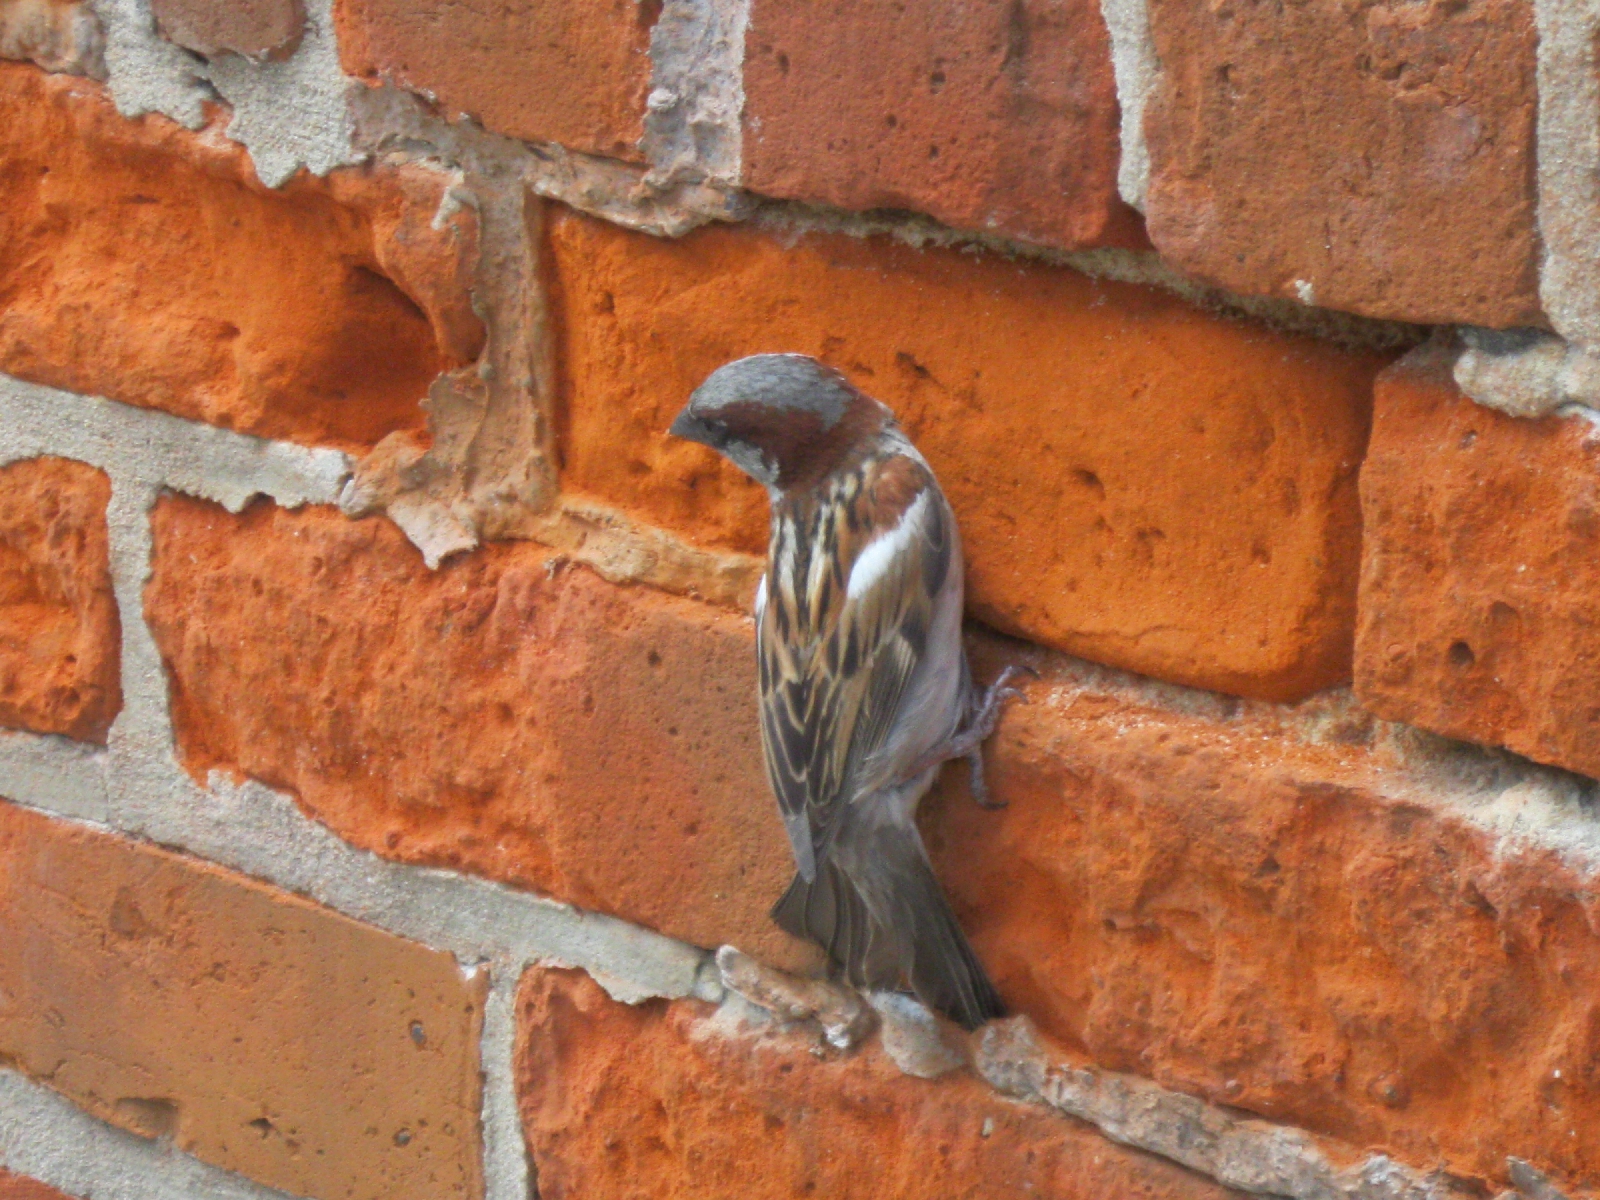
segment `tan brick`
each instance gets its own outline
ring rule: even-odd
[[[190,1154],[269,1185],[319,1199],[480,1197],[478,1053],[485,977],[466,981],[452,956],[382,933],[292,895],[165,851],[57,821],[0,802],[0,1054],[104,1120],[148,1137],[164,1136]]]
[[[37,458],[0,467],[0,725],[102,743],[120,707],[120,623],[109,571],[105,512],[111,485],[103,473],[87,465],[56,458]]]
[[[895,410],[934,466],[963,526],[972,612],[1005,631],[1118,666],[1197,686],[1283,700],[1349,679],[1359,538],[1356,474],[1368,431],[1371,378],[1388,359],[1203,313],[1160,290],[1093,280],[1065,268],[843,237],[771,235],[746,229],[707,229],[667,243],[572,214],[557,214],[549,230],[562,379],[559,427],[566,485],[708,545],[764,552],[766,501],[761,490],[705,448],[669,439],[664,431],[693,388],[721,362],[756,351],[801,351],[822,357]]]
[[[1108,34],[1098,5],[1090,0],[939,0],[909,5],[891,0],[834,0],[825,4],[756,0],[751,9],[744,68],[744,183],[762,194],[858,209],[917,209],[957,227],[988,230],[1055,247],[1147,246],[1138,216],[1117,197],[1118,113]]]
[[[306,19],[302,0],[228,0],[222,4],[211,0],[151,0],[151,10],[161,34],[177,44],[208,57],[230,52],[258,59],[287,57],[298,45]]]
[[[302,175],[278,192],[260,185],[243,149],[212,130],[195,135],[158,116],[125,121],[98,85],[21,66],[0,67],[0,241],[8,247],[0,266],[0,370],[53,386],[90,393],[258,434],[357,448],[369,446],[394,429],[422,427],[420,400],[439,371],[475,359],[483,337],[468,291],[476,254],[475,225],[469,211],[432,228],[449,176],[419,167],[379,165],[335,171],[326,181]]]
[[[1479,406],[1460,393],[1451,376],[1454,350],[1431,344],[1379,376],[1372,449],[1361,475],[1366,517],[1356,675],[1357,695],[1377,713],[1458,738],[1504,746],[1541,761],[1600,777],[1600,459],[1600,432],[1584,417],[1513,418]]]
[[[1180,269],[1234,291],[1277,295],[1367,315],[1427,323],[1462,322],[1500,327],[1540,323],[1534,151],[1536,104],[1534,6],[1526,0],[1444,0],[1398,5],[1379,0],[1313,0],[1288,6],[1260,3],[1195,4],[1184,0],[1150,0],[1149,13],[1161,72],[1143,119],[1152,171],[1146,207],[1150,236],[1164,256]]]
[[[28,1177],[17,1175],[0,1168],[0,1200],[70,1200],[65,1194],[37,1180]]]
[[[638,162],[651,66],[648,55],[650,32],[661,6],[646,0],[590,0],[576,4],[539,0],[338,0],[335,10],[342,64],[347,73],[374,81],[389,81],[427,94],[448,112],[469,114],[492,131],[527,140],[556,142],[584,151]]]
[[[1600,1178],[1600,1037],[1600,889],[1592,869],[1533,843],[1498,839],[1439,802],[1447,795],[1539,830],[1541,800],[1517,818],[1518,794],[1489,765],[1420,763],[1399,731],[1385,730],[1341,697],[1309,702],[1302,710],[1190,698],[1182,709],[1159,706],[1149,686],[1108,686],[1083,672],[1047,666],[1028,703],[1009,710],[988,755],[992,792],[1009,806],[997,814],[972,805],[955,770],[929,800],[923,828],[953,904],[1004,998],[1064,1044],[1109,1068],[1146,1076],[1170,1088],[1478,1182],[1489,1196],[1506,1188],[1506,1157],[1528,1158],[1580,1193]],[[1014,646],[994,641],[983,669],[1018,656]]]
[[[156,508],[154,573],[146,596],[149,619],[171,675],[174,712],[184,762],[199,779],[214,767],[244,773],[295,793],[304,808],[350,841],[390,857],[468,870],[613,913],[707,947],[732,940],[784,962],[810,956],[771,925],[765,913],[792,875],[787,844],[761,766],[750,623],[743,617],[650,590],[611,585],[531,544],[490,546],[429,572],[396,527],[376,518],[353,523],[327,509],[286,512],[261,502],[235,518],[214,505],[173,497]]]
[[[594,983],[578,973],[535,969],[526,976],[519,997],[518,1074],[524,1125],[543,1200],[604,1196],[609,1200],[785,1200],[797,1196],[959,1200],[1032,1194],[1070,1200],[1224,1200],[1241,1195],[1161,1159],[1113,1143],[1085,1124],[1000,1098],[965,1071],[932,1082],[903,1076],[876,1048],[846,1059],[819,1059],[805,1036],[730,1027],[707,1005],[692,1001],[626,1007],[609,1000]]]

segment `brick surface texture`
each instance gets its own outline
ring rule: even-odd
[[[534,141],[556,141],[579,150],[637,161],[651,71],[648,53],[651,27],[661,5],[633,0],[597,0],[579,5],[527,0],[498,3],[477,0],[338,0],[336,10],[343,66],[348,73],[374,81],[391,80],[429,94],[448,112],[470,115],[492,131]]]
[[[11,1173],[0,1167],[0,1200],[71,1200],[61,1192],[37,1180]]]
[[[1276,294],[1367,315],[1425,322],[1456,321],[1497,326],[1540,323],[1534,167],[1534,16],[1528,0],[1481,0],[1408,6],[1316,0],[1284,9],[1252,3],[1206,6],[1175,0],[1150,0],[1150,18],[1162,70],[1144,119],[1153,169],[1146,212],[1154,244],[1180,268],[1238,291]]]
[[[802,1196],[936,1198],[950,1200],[1006,1195],[1040,1195],[1072,1200],[1223,1200],[1242,1196],[1159,1158],[1112,1144],[1087,1127],[996,1096],[966,1072],[932,1081],[903,1077],[880,1052],[820,1063],[804,1034],[737,1026],[696,1001],[628,1007],[614,1003],[588,978],[568,972],[535,970],[526,977],[519,995],[517,1064],[523,1117],[543,1199],[554,1200],[592,1196],[629,1200],[705,1197],[763,1200]]]
[[[9,248],[0,269],[0,370],[43,383],[155,408],[257,434],[359,448],[424,420],[419,404],[437,373],[475,358],[483,335],[467,294],[473,237],[470,215],[433,225],[449,177],[416,166],[341,171],[328,181],[298,180],[279,193],[259,185],[243,150],[214,134],[193,135],[159,116],[127,122],[97,85],[20,66],[0,67],[0,237]]]
[[[105,510],[111,489],[105,475],[88,466],[62,459],[38,458],[0,467],[0,726],[102,742],[120,707],[120,626],[108,568]]]
[[[1091,1200],[1239,1200],[1241,1193],[1393,1200],[1582,1200],[1600,1189],[1600,300],[1581,287],[1600,170],[1599,14],[1575,0],[1302,0],[1294,5],[1166,0],[237,0],[0,0],[0,1200],[51,1200],[58,1193],[179,1195],[204,1163],[255,1189],[322,1200],[1050,1196]],[[942,888],[1015,1021],[966,1035],[929,1021],[953,1069],[939,1075],[899,1001],[845,1049],[837,965],[769,917],[796,868],[761,757],[751,601],[767,550],[770,495],[710,449],[667,433],[695,387],[727,361],[764,351],[810,354],[892,408],[937,475],[960,524],[974,681],[1027,667],[984,750],[992,810],[952,763],[916,816]]]
[[[258,59],[289,57],[300,38],[306,20],[302,0],[237,0],[224,4],[209,3],[204,0],[152,0],[151,11],[161,32],[176,44],[207,56],[230,52]]]
[[[990,230],[1061,248],[1145,244],[1137,216],[1117,197],[1118,115],[1108,36],[1098,5],[1088,0],[960,3],[946,0],[910,5],[884,0],[806,4],[759,0],[752,5],[746,47],[743,170],[747,186],[766,194],[855,209],[902,208],[921,210],[958,227]]]
[[[702,447],[666,439],[664,431],[693,388],[718,364],[747,353],[792,349],[823,357],[893,408],[931,462],[962,523],[972,611],[1007,632],[1166,679],[1250,695],[1289,699],[1349,679],[1359,538],[1356,475],[1367,434],[1371,379],[1386,359],[1207,315],[1157,290],[1096,281],[1069,270],[842,237],[777,238],[720,228],[665,243],[577,216],[557,216],[549,233],[560,328],[564,482],[707,544],[764,552],[767,501],[760,489]]]
[[[1453,351],[1431,345],[1380,376],[1374,444],[1361,481],[1368,531],[1364,546],[1357,693],[1375,712],[1458,738],[1504,746],[1537,760],[1600,776],[1600,612],[1595,603],[1600,545],[1600,435],[1583,416],[1522,420],[1490,411],[1462,397],[1449,374]]]
[[[787,963],[808,962],[809,953],[771,925],[765,912],[793,873],[782,828],[766,789],[755,710],[755,667],[748,619],[646,589],[608,584],[534,546],[497,546],[430,573],[396,527],[379,518],[353,524],[330,510],[287,512],[262,502],[235,518],[213,505],[173,497],[157,507],[155,568],[146,604],[170,674],[180,749],[197,779],[218,767],[291,789],[308,811],[357,844],[392,857],[468,870],[624,916],[704,946],[731,940]]]
[[[164,1137],[202,1159],[299,1195],[320,1199],[480,1196],[477,1150],[478,1036],[482,1007],[482,984],[465,981],[452,956],[403,941],[289,895],[174,854],[51,820],[0,801],[0,1055],[105,1120],[146,1137]]]
[[[991,789],[1009,806],[998,814],[975,807],[952,769],[923,821],[936,864],[1002,995],[1065,1045],[1084,1049],[1104,1066],[1154,1078],[1183,1092],[1504,1186],[1507,1155],[1527,1156],[1585,1180],[1600,1171],[1596,1142],[1582,1133],[1600,1118],[1600,1079],[1590,1067],[1600,1053],[1599,950],[1587,873],[1552,852],[1498,856],[1481,829],[1418,804],[1391,733],[1337,701],[1294,729],[1278,708],[1176,712],[1140,695],[1084,689],[1046,669],[1028,704],[1010,711],[989,754]],[[1464,769],[1458,785],[1465,796],[1484,785]],[[991,664],[1012,650],[997,643],[983,658]]]

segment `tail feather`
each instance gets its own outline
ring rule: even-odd
[[[886,846],[881,838],[873,849],[890,852],[856,857],[854,877],[836,857],[820,861],[810,883],[798,874],[771,912],[777,924],[791,934],[817,942],[854,986],[887,991],[909,986],[924,1002],[970,1029],[1005,1014],[1004,1006],[952,913],[919,842],[909,842],[902,835]]]

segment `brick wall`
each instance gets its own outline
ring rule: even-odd
[[[802,1196],[1549,1200],[1600,1195],[1600,477],[1600,16],[1578,0],[1193,5],[1166,0],[588,0],[0,0],[0,1197],[461,1200]],[[749,607],[765,552],[765,495],[720,459],[663,431],[695,383],[731,357],[779,349],[817,355],[894,408],[945,484],[967,542],[970,651],[983,679],[1014,662],[1038,671],[990,746],[991,812],[952,769],[924,805],[923,830],[946,890],[1014,1015],[966,1036],[901,996],[856,997],[818,982],[820,956],[765,915],[793,868],[759,759]]]

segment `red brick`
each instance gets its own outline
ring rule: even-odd
[[[1595,1144],[1573,1134],[1600,1120],[1600,897],[1592,878],[1553,852],[1502,848],[1474,826],[1416,798],[1461,793],[1487,805],[1501,785],[1423,765],[1338,695],[1294,709],[1190,695],[1173,708],[1158,684],[1121,682],[999,639],[981,639],[980,678],[1022,655],[1044,670],[1027,703],[1010,708],[989,754],[991,787],[1010,806],[998,815],[972,806],[957,770],[931,799],[924,829],[958,913],[1006,1000],[1066,1046],[1102,1065],[1351,1143],[1502,1185],[1506,1155],[1524,1156],[1576,1181],[1596,1178]],[[747,621],[651,590],[608,585],[529,546],[490,546],[428,575],[387,524],[258,506],[237,517],[178,498],[158,507],[155,570],[147,601],[173,684],[180,750],[191,770],[235,769],[294,790],[309,813],[376,852],[504,877],[689,938],[793,954],[764,918],[791,867],[758,760]]]
[[[302,0],[228,0],[222,4],[212,0],[151,0],[151,10],[161,34],[177,44],[209,57],[226,51],[258,59],[287,57],[298,45],[306,19]]]
[[[284,892],[167,852],[0,804],[0,1054],[102,1119],[147,1137],[164,1137],[201,1159],[295,1194],[332,1200],[480,1197],[478,1038],[485,980],[466,981],[453,957],[372,929]]]
[[[1454,350],[1430,344],[1379,377],[1372,449],[1361,476],[1367,528],[1363,559],[1356,681],[1362,702],[1380,714],[1458,738],[1504,746],[1541,761],[1600,777],[1600,515],[1600,431],[1583,417],[1514,418],[1477,405],[1458,392],[1451,375]]]
[[[533,545],[492,545],[429,572],[398,530],[384,520],[349,521],[327,509],[286,512],[261,502],[237,518],[210,504],[170,497],[156,508],[154,574],[147,593],[148,616],[170,673],[179,744],[185,764],[198,779],[214,768],[243,773],[294,793],[306,810],[350,841],[392,858],[464,869],[625,917],[701,945],[733,941],[784,962],[807,961],[810,954],[773,927],[765,914],[792,874],[787,845],[761,764],[755,707],[754,658],[748,619],[647,589],[613,586]]]
[[[1066,268],[836,236],[774,236],[745,229],[710,228],[668,243],[566,213],[548,227],[561,376],[558,421],[566,485],[704,544],[760,553],[765,549],[765,493],[705,448],[667,438],[665,429],[694,386],[723,361],[758,351],[801,351],[824,358],[895,410],[935,468],[963,526],[972,612],[1008,632],[1101,661],[1192,685],[1275,699],[1293,698],[1349,678],[1360,537],[1355,477],[1368,431],[1371,379],[1387,359],[1206,314],[1157,289],[1092,280]]]
[[[0,240],[8,247],[0,271],[0,371],[258,434],[357,448],[369,446],[394,429],[422,426],[421,398],[438,372],[476,358],[483,331],[469,304],[476,238],[471,214],[458,214],[437,231],[431,226],[450,177],[423,168],[380,165],[337,171],[324,181],[302,175],[278,192],[259,184],[244,150],[213,130],[194,135],[162,117],[122,119],[103,90],[88,81],[0,65]]]
[[[639,148],[651,71],[648,55],[650,31],[661,5],[650,0],[590,0],[580,5],[537,0],[337,0],[335,15],[344,71],[374,82],[387,81],[425,93],[449,113],[467,114],[492,131],[527,140],[558,142],[577,150],[643,162]]]
[[[992,231],[1051,246],[1146,245],[1137,215],[1117,198],[1118,112],[1107,29],[1095,0],[942,0],[910,5],[889,0],[834,0],[825,4],[756,0],[751,9],[745,56],[744,183],[759,193],[855,209],[918,209],[954,226]]]
[[[1426,323],[1461,322],[1500,327],[1540,323],[1534,151],[1536,105],[1534,6],[1526,0],[1436,0],[1396,6],[1377,0],[1313,0],[1288,7],[1251,1],[1207,5],[1178,0],[1150,0],[1149,13],[1161,71],[1144,117],[1152,171],[1146,207],[1150,236],[1162,254],[1181,270],[1237,292],[1279,295],[1362,314]]]
[[[519,997],[518,1075],[524,1125],[543,1200],[604,1196],[609,1200],[672,1200],[707,1197],[764,1200],[799,1196],[958,1200],[1033,1194],[1068,1200],[1223,1200],[1240,1195],[1164,1160],[1114,1144],[1085,1124],[1001,1098],[965,1071],[932,1082],[903,1076],[876,1048],[846,1059],[819,1059],[804,1036],[730,1026],[707,1005],[692,1001],[623,1007],[581,974],[534,969],[525,978]]]
[[[91,466],[56,458],[38,458],[0,467],[0,725],[103,743],[120,706],[120,623],[109,571],[105,511],[110,495],[110,480]]]
[[[1507,1155],[1529,1159],[1582,1191],[1600,1176],[1600,1029],[1600,891],[1593,872],[1531,842],[1511,847],[1423,797],[1451,795],[1514,812],[1516,800],[1488,768],[1424,767],[1372,719],[1337,697],[1295,709],[1191,700],[1181,709],[1158,707],[1148,686],[1115,686],[1045,663],[1045,680],[1007,715],[988,755],[991,789],[1008,807],[997,814],[971,804],[955,770],[930,800],[923,828],[953,904],[1004,998],[1071,1050],[1176,1090],[1484,1183],[1487,1196],[1505,1188]],[[1017,650],[996,642],[986,669]],[[1524,820],[1531,839],[1541,820],[1536,807]]]
[[[28,1177],[17,1175],[0,1168],[0,1200],[70,1200],[65,1194],[37,1180]]]

